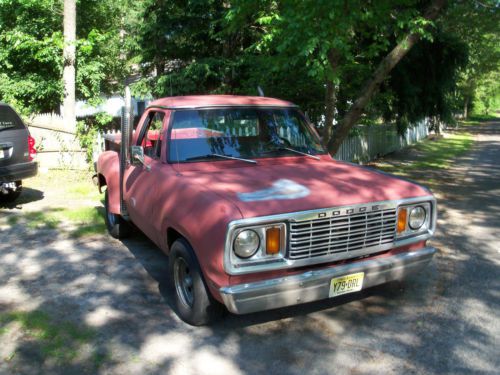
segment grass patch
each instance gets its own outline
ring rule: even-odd
[[[457,157],[467,152],[471,147],[473,143],[473,139],[471,134],[463,132],[450,134],[445,138],[441,138],[437,140],[424,142],[416,146],[416,149],[422,153],[422,156],[411,165],[411,168],[418,168],[443,169],[448,168],[452,161]]]
[[[56,192],[57,196],[65,200],[71,201],[78,200],[99,200],[100,195],[96,187],[92,181],[92,173],[84,171],[58,170],[51,170],[47,173],[38,173],[38,175],[25,181],[24,186],[31,188],[38,189],[42,191]]]
[[[85,356],[90,356],[90,358],[81,358],[84,345],[91,345],[97,336],[94,331],[85,327],[81,327],[66,321],[54,321],[49,315],[44,312],[35,310],[30,312],[10,312],[0,314],[0,335],[6,334],[12,323],[17,324],[20,328],[26,341],[33,347],[40,356],[43,361],[50,360],[54,361],[59,364],[68,364],[78,359],[83,360],[90,360],[93,365],[98,367],[103,364],[102,354],[98,353],[95,348],[89,353],[87,351]],[[19,360],[23,360],[23,353],[18,350],[21,344],[16,351],[9,356],[11,361],[14,357],[19,357]]]
[[[41,211],[28,212],[23,215],[24,223],[23,223],[27,228],[32,229],[55,229],[60,225],[60,221],[54,214],[64,209],[53,209],[47,212]]]
[[[13,215],[7,218],[7,222],[11,225],[19,224],[31,229],[61,229],[63,224],[70,225],[76,228],[70,231],[70,236],[77,238],[88,235],[101,234],[105,232],[104,215],[104,208],[100,207],[84,207],[74,209],[54,208],[49,210],[28,212],[21,215]]]
[[[467,152],[472,146],[473,142],[473,138],[471,134],[464,132],[448,134],[446,138],[441,138],[433,140],[428,139],[420,143],[414,147],[416,154],[411,160],[398,162],[394,164],[387,164],[377,165],[377,168],[390,173],[404,175],[413,170],[426,169],[432,169],[436,170],[449,168],[454,159]]]
[[[484,124],[485,122],[496,121],[500,120],[497,116],[493,115],[476,115],[468,117],[466,120],[463,120],[459,121],[459,125],[467,127],[468,126],[475,126]]]
[[[71,232],[71,236],[78,238],[84,236],[97,234],[101,234],[105,232],[104,215],[104,210],[102,207],[98,208],[90,207],[81,208],[68,210],[64,210],[56,214],[59,219],[77,225],[77,228]]]
[[[71,186],[67,189],[68,194],[74,198],[75,199],[94,199],[92,198],[98,199],[100,196],[96,186],[86,183],[81,183],[79,184],[75,184]]]

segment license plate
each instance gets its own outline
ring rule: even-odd
[[[360,291],[362,288],[364,277],[364,272],[360,272],[358,273],[351,274],[331,279],[330,285],[329,297],[334,297],[345,294]]]

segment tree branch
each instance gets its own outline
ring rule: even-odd
[[[387,77],[392,70],[420,39],[419,33],[410,33],[392,49],[386,57],[382,60],[370,79],[365,84],[352,106],[336,128],[335,128],[327,146],[329,152],[333,155],[338,151],[343,141],[348,135],[350,130],[357,122],[361,116],[366,106],[375,94],[381,84]],[[446,3],[446,0],[434,0],[424,13],[424,18],[430,21],[435,20]]]

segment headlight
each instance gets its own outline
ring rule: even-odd
[[[236,237],[234,241],[233,248],[236,255],[241,258],[248,258],[254,255],[260,246],[260,240],[259,236],[255,231],[251,230],[244,230],[239,233]]]
[[[400,206],[398,209],[396,231],[398,237],[402,237],[418,235],[433,230],[435,224],[432,218],[435,213],[435,207],[432,202],[420,202],[422,203],[411,204]]]
[[[421,206],[416,206],[411,209],[409,216],[408,223],[409,227],[413,230],[417,230],[421,228],[425,222],[426,220],[426,210]]]

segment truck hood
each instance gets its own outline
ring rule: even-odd
[[[402,179],[367,168],[332,160],[317,161],[298,163],[260,164],[253,166],[205,171],[183,171],[183,176],[188,177],[234,203],[239,209],[245,218],[342,206],[380,201],[394,200],[431,195],[428,190],[421,186]]]

